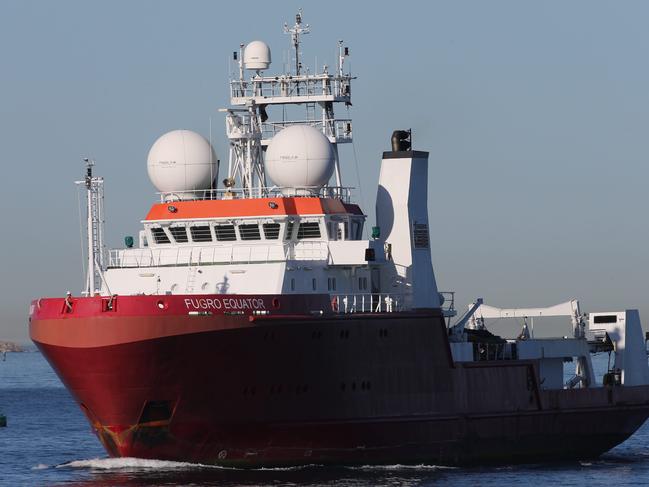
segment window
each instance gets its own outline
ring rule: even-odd
[[[302,239],[319,238],[321,237],[319,223],[317,222],[306,222],[304,223],[300,223],[298,230],[297,237],[298,240]]]
[[[162,228],[152,228],[151,230],[153,237],[154,241],[158,244],[168,244],[171,242],[170,241],[167,235]]]
[[[318,279],[314,278],[312,280],[312,290],[314,290],[314,292],[317,288],[317,280]]]
[[[295,279],[293,278],[292,277],[290,283],[291,291],[295,291]]]
[[[230,224],[224,225],[215,225],[214,230],[215,228],[215,233],[217,241],[236,241],[236,235],[234,225]]]
[[[366,290],[367,288],[367,277],[359,277],[358,280],[358,289],[361,290]]]
[[[329,240],[336,240],[337,235],[336,228],[336,223],[331,221],[330,220],[327,224],[327,229]]]
[[[170,231],[173,237],[177,243],[187,243],[188,241],[188,237],[186,227],[182,226],[173,226],[175,227],[170,227]]]
[[[363,224],[361,220],[357,219],[356,219],[352,221],[352,239],[355,240],[361,240],[362,238],[362,228]]]
[[[242,240],[260,240],[261,238],[259,230],[259,224],[241,224],[238,226],[240,235]]]
[[[279,238],[280,224],[278,223],[267,223],[263,224],[264,239],[271,240],[275,240]]]
[[[594,323],[597,324],[601,324],[616,323],[617,321],[617,315],[600,315],[594,317]]]
[[[205,225],[206,226],[194,226],[190,227],[191,238],[195,242],[211,242],[212,240],[211,232],[209,226]]]
[[[336,289],[336,278],[330,278],[332,277],[328,278],[328,291],[335,291]]]
[[[292,238],[294,223],[295,222],[290,221],[288,223],[287,221],[286,229],[285,240],[291,240]]]

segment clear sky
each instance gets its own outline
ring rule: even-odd
[[[0,247],[0,339],[27,340],[27,311],[31,298],[78,293],[82,286],[77,194],[73,181],[82,175],[82,155],[98,160],[97,172],[105,177],[108,245],[121,245],[124,235],[135,235],[155,195],[146,173],[146,154],[157,137],[167,131],[184,127],[208,135],[211,116],[215,148],[222,160],[228,155],[222,115],[216,110],[227,105],[228,58],[240,43],[260,39],[270,44],[278,71],[289,42],[281,29],[301,5],[313,32],[304,38],[304,64],[334,64],[337,39],[350,46],[352,72],[359,77],[353,86],[355,148],[361,176],[363,205],[372,220],[381,151],[388,149],[392,129],[413,127],[415,149],[430,151],[430,204],[433,257],[439,288],[456,290],[461,306],[480,296],[495,306],[544,306],[579,296],[586,311],[639,308],[646,327],[649,322],[649,231],[646,217],[649,144],[649,2],[535,1],[318,2],[114,1],[5,1],[0,2],[0,145],[3,175],[0,179],[0,200],[5,216]],[[347,184],[357,186],[353,149],[340,149]]]

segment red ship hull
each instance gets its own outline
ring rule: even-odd
[[[109,305],[106,298],[76,298],[69,308],[62,298],[35,300],[30,318],[31,336],[79,404],[110,455],[177,460],[239,466],[406,463],[464,464],[595,457],[629,437],[649,417],[649,387],[613,387],[551,391],[539,389],[537,361],[502,361],[454,364],[440,310],[405,313],[336,315],[326,312],[330,305],[327,296],[258,297],[134,296],[120,297]]]

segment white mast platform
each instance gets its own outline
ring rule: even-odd
[[[229,194],[238,181],[243,197],[249,198],[270,196],[274,188],[267,188],[264,167],[264,151],[274,136],[287,126],[304,125],[314,127],[323,133],[333,145],[335,157],[335,187],[327,185],[315,192],[320,195],[340,198],[349,195],[348,187],[343,190],[337,144],[352,142],[352,121],[348,118],[337,118],[334,113],[334,104],[343,103],[347,106],[351,106],[351,82],[354,77],[343,69],[350,50],[343,46],[343,41],[338,41],[338,58],[335,73],[330,73],[326,64],[320,73],[312,74],[303,68],[300,58],[301,35],[309,33],[310,27],[302,24],[302,14],[300,9],[291,28],[285,23],[284,32],[291,35],[295,64],[293,70],[275,76],[261,75],[271,64],[270,49],[263,42],[255,41],[247,45],[241,44],[239,51],[234,53],[234,59],[238,61],[238,78],[230,80],[230,103],[235,108],[221,109],[226,115],[226,131],[230,144],[228,166],[228,178],[223,181]],[[304,106],[305,118],[275,121],[270,121],[266,108],[270,106]],[[245,79],[244,70],[254,70],[254,75],[249,79]],[[312,188],[303,188],[305,194],[312,193]]]

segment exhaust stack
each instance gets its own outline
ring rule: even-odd
[[[440,308],[440,301],[431,260],[427,200],[428,166],[428,152],[411,150],[410,131],[397,130],[393,133],[391,141],[393,150],[383,153],[376,203],[377,224],[380,229],[380,238],[386,250],[386,256],[393,265],[387,265],[381,277],[381,288],[383,292],[402,294],[410,301],[413,308]]]

